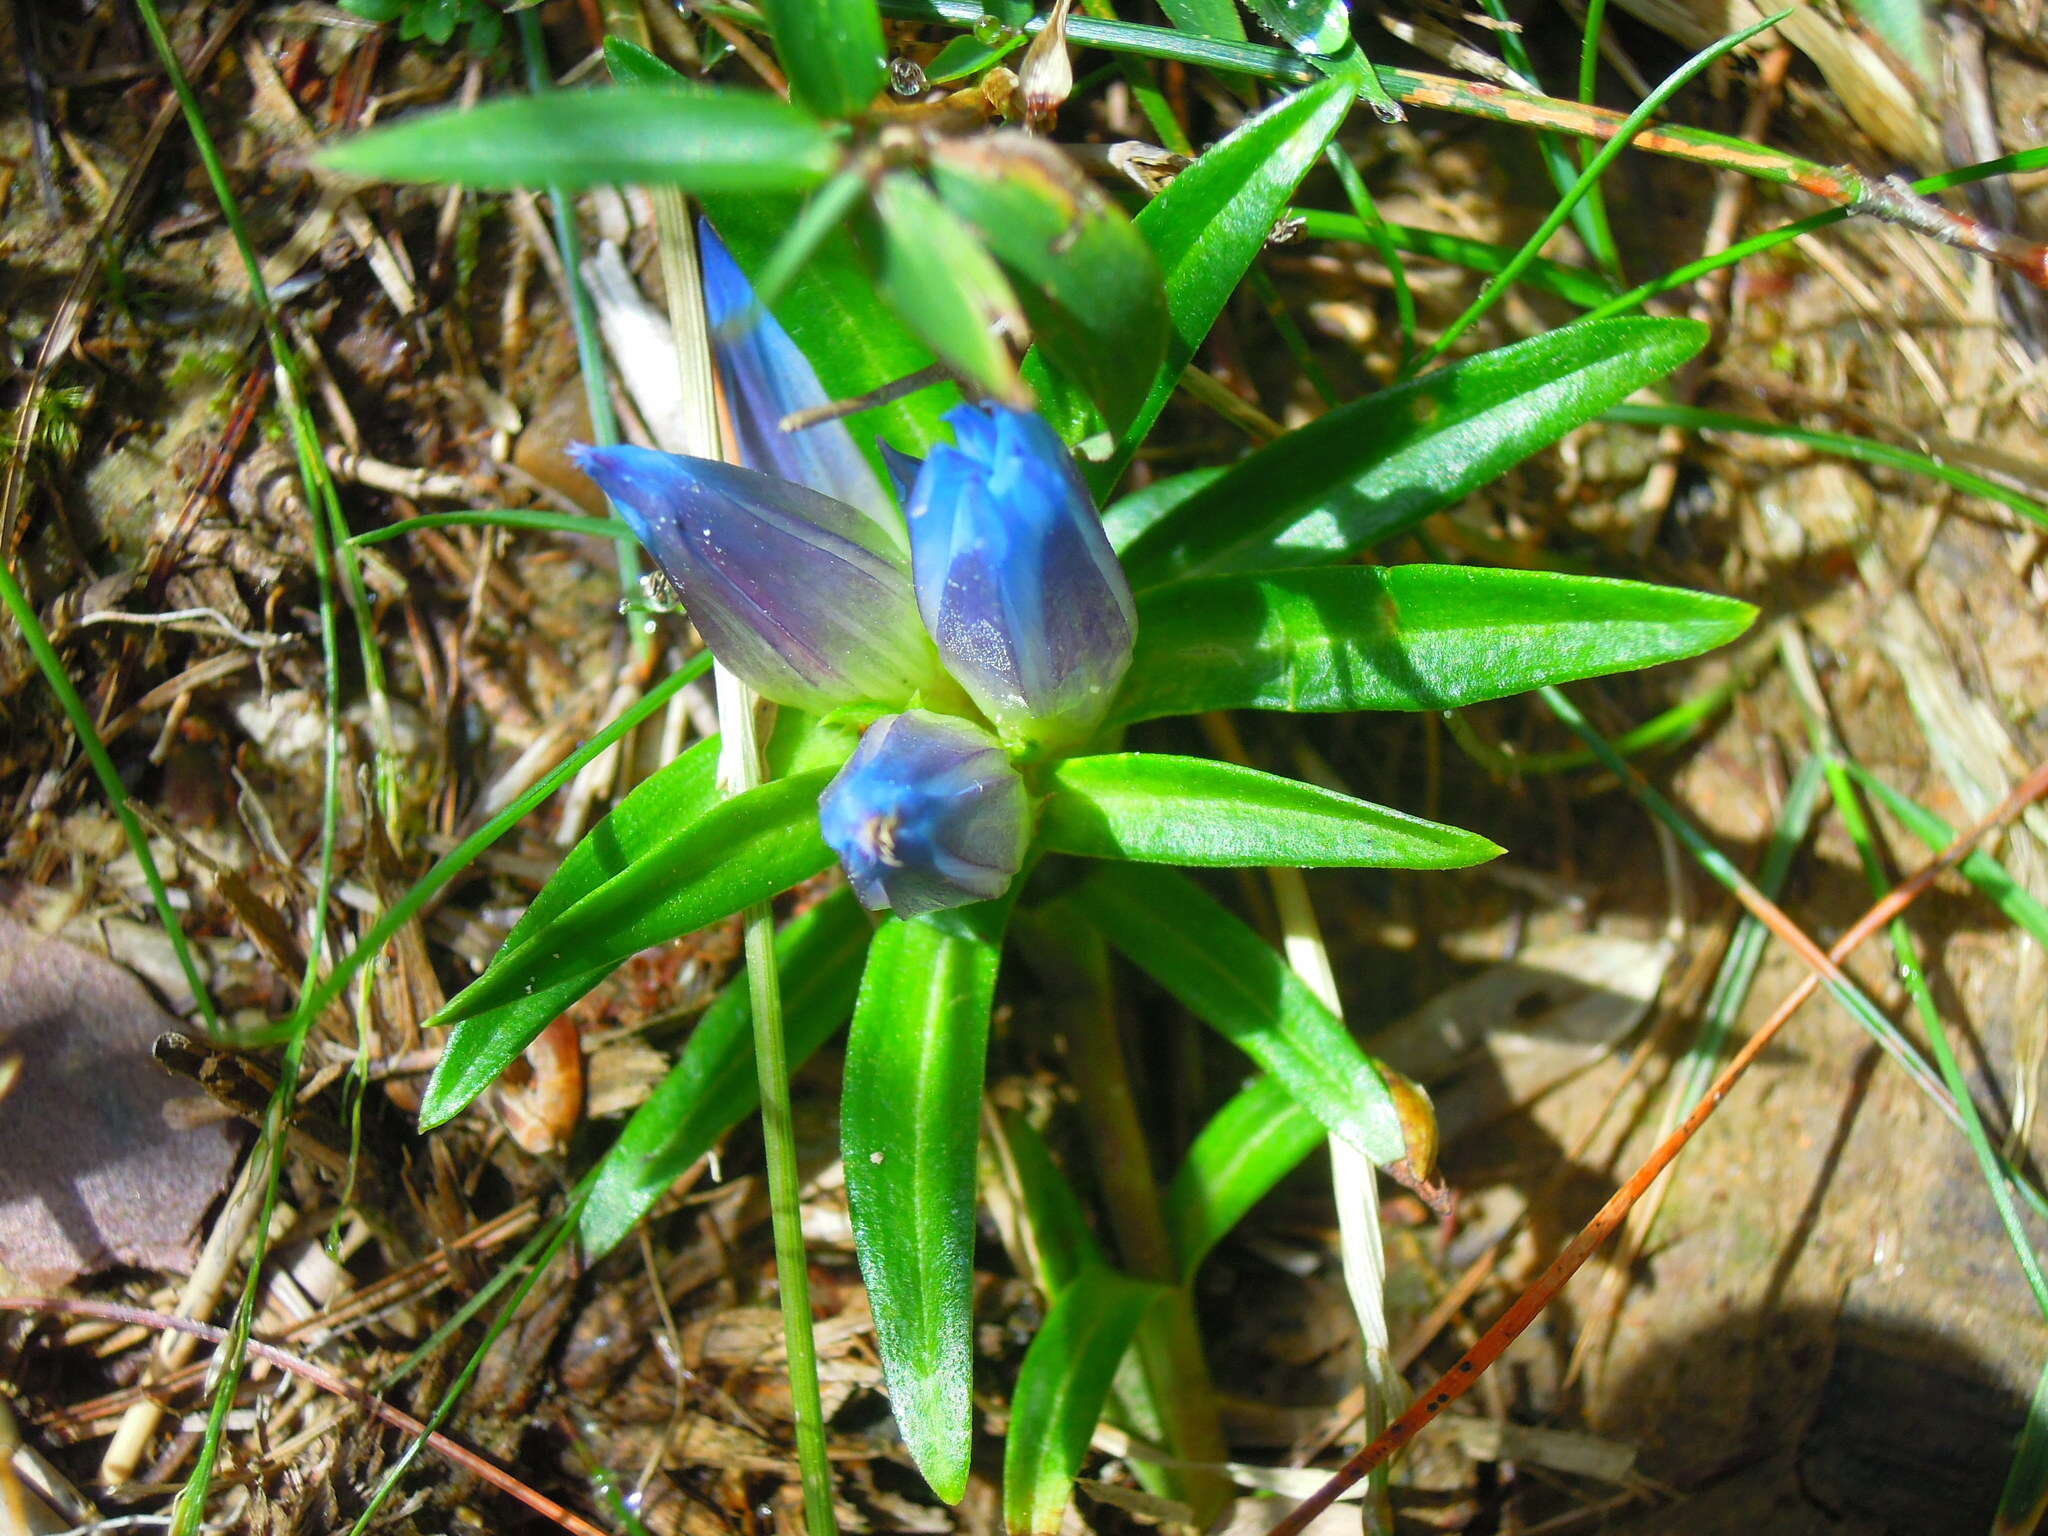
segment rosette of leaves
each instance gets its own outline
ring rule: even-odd
[[[941,1498],[964,1492],[972,1428],[970,1315],[978,1127],[990,1017],[1013,916],[1035,906],[1092,929],[1264,1069],[1255,1104],[1226,1106],[1175,1181],[1177,1260],[1190,1273],[1222,1229],[1326,1134],[1423,1177],[1411,1102],[1256,933],[1181,868],[1243,866],[1457,867],[1498,852],[1485,837],[1227,762],[1142,750],[1146,721],[1218,710],[1433,711],[1697,655],[1743,632],[1753,610],[1720,596],[1558,573],[1360,563],[1373,551],[1692,357],[1706,332],[1687,320],[1621,319],[1579,324],[1474,357],[1339,407],[1243,459],[1108,499],[1186,366],[1356,97],[1336,78],[1274,101],[1197,159],[1133,218],[1079,182],[1050,149],[998,136],[892,145],[876,109],[883,59],[872,3],[768,4],[793,97],[641,82],[426,117],[353,141],[329,161],[362,174],[487,186],[662,182],[697,193],[740,269],[763,286],[773,328],[725,327],[729,396],[763,393],[753,432],[796,399],[858,396],[938,362],[1004,410],[1035,408],[1063,442],[1088,449],[1060,474],[1105,503],[1098,534],[1128,594],[1127,660],[1100,681],[1100,710],[1062,714],[1049,738],[916,648],[947,641],[928,604],[890,613],[909,669],[867,710],[786,694],[765,785],[724,797],[713,780],[717,743],[702,742],[632,791],[565,859],[486,970],[436,1018],[451,1033],[421,1116],[438,1125],[470,1103],[551,1019],[634,953],[713,923],[821,873],[864,836],[873,865],[846,857],[857,886],[893,905],[885,866],[906,856],[864,797],[834,847],[819,824],[820,801],[879,717],[962,720],[987,742],[902,735],[884,788],[950,771],[1022,781],[1016,869],[990,898],[870,919],[846,892],[786,923],[778,942],[789,1058],[798,1065],[848,1022],[842,1128],[847,1185],[892,1403],[910,1453]],[[1027,1357],[1012,1419],[1011,1518],[1035,1529],[1056,1516],[1148,1291],[1085,1253],[1059,1275],[1050,1324]],[[581,1232],[593,1253],[618,1243],[679,1174],[756,1107],[748,1004],[742,986],[721,996],[598,1169]],[[951,450],[943,386],[865,412],[862,435],[813,458],[858,463],[874,437],[929,468]],[[895,498],[813,488],[862,520],[839,527],[876,571],[914,550]],[[999,312],[1033,343],[1019,360],[987,324]],[[1259,1158],[1217,1157],[1231,1136],[1265,1139]],[[643,82],[659,68],[616,49],[613,64]],[[745,364],[732,350],[747,333],[772,356]]]

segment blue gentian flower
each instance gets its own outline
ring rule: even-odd
[[[832,419],[788,433],[778,425],[789,414],[827,404],[829,398],[809,361],[775,317],[757,304],[751,284],[707,221],[698,221],[704,298],[717,363],[725,389],[740,462],[746,467],[799,484],[854,506],[876,520],[900,547],[902,523],[874,470],[842,420]]]
[[[888,908],[904,919],[1000,896],[1018,872],[1030,837],[1030,807],[1025,785],[999,743],[984,730],[956,717],[915,710],[878,720],[819,799],[823,838],[838,854],[857,897],[870,909]]]
[[[920,621],[906,562],[876,519],[828,495],[746,468],[629,446],[601,448],[572,444],[574,460],[612,499],[641,541],[682,592],[687,614],[719,661],[766,699],[819,712],[859,701],[902,707],[926,698],[958,698]]]
[[[907,509],[913,571],[920,611],[949,670],[1012,743],[1059,747],[1077,744],[1101,722],[1132,655],[1136,618],[1130,591],[1081,476],[1055,432],[1038,416],[987,403],[961,406],[946,415],[958,442],[935,447],[919,472]]]

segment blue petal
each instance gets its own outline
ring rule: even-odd
[[[955,717],[916,710],[878,720],[820,798],[820,831],[838,854],[857,895],[871,909],[887,908],[906,918],[1002,895],[1019,870],[1029,838],[1029,798],[1022,780],[994,739],[981,729]]]
[[[707,314],[742,461],[747,467],[803,485],[864,511],[899,539],[900,520],[870,462],[860,451],[842,419],[827,420],[795,432],[784,432],[779,424],[788,414],[825,405],[829,398],[811,364],[776,318],[757,304],[751,284],[707,221],[700,220],[700,252]]]
[[[925,461],[896,448],[884,441],[877,440],[877,446],[887,470],[899,504],[906,506]]]
[[[963,406],[947,414],[958,441],[935,447],[918,477],[908,508],[913,568],[919,606],[947,667],[991,718],[1012,738],[1065,746],[1079,740],[1100,723],[1130,658],[1135,631],[1135,606],[1081,477],[1057,436],[1040,418],[998,406]]]
[[[948,686],[922,626],[903,560],[871,518],[849,506],[796,484],[740,467],[628,446],[601,448],[573,445],[572,457],[609,495],[652,555],[681,590],[689,617],[719,660],[766,698],[817,711],[866,700],[899,706]]]

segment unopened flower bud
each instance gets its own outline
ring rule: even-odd
[[[687,613],[718,661],[765,698],[816,712],[866,700],[900,708],[924,696],[958,697],[922,627],[905,562],[875,519],[827,495],[753,470],[630,446],[602,448],[573,445],[575,462],[605,491],[682,594]]]
[[[1080,474],[1055,432],[1038,416],[997,405],[969,406],[947,413],[958,444],[935,446],[920,472],[907,510],[918,604],[947,668],[1010,740],[1067,747],[1084,739],[1101,722],[1131,657],[1137,619],[1130,591]]]
[[[1066,34],[1072,0],[1057,0],[1045,25],[1030,44],[1018,73],[1019,87],[1023,100],[1026,129],[1051,128],[1059,110],[1073,92],[1074,78]]]
[[[774,316],[758,304],[751,284],[708,222],[699,220],[700,250],[705,305],[719,371],[724,384],[740,460],[746,467],[802,485],[851,505],[880,521],[894,540],[901,523],[873,468],[841,419],[829,419],[791,432],[780,425],[789,415],[827,405],[830,400],[809,361]]]
[[[1030,809],[1026,786],[998,743],[982,729],[956,717],[916,710],[878,720],[819,799],[823,838],[838,854],[855,893],[865,906],[906,918],[1001,896],[1018,872],[1029,840]]]

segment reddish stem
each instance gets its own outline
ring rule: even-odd
[[[1866,912],[1825,955],[1778,908],[1759,895],[1743,902],[1782,933],[1787,927],[1799,937],[1795,946],[1814,968],[1732,1058],[1685,1121],[1663,1141],[1542,1274],[1427,1392],[1370,1444],[1353,1456],[1322,1486],[1272,1527],[1267,1536],[1297,1536],[1344,1491],[1367,1476],[1467,1391],[1541,1313],[1612,1232],[1726,1097],[1732,1087],[1825,977],[1836,977],[1839,963],[1965,857],[1978,841],[2048,791],[2048,763],[2042,764],[1998,808]]]

